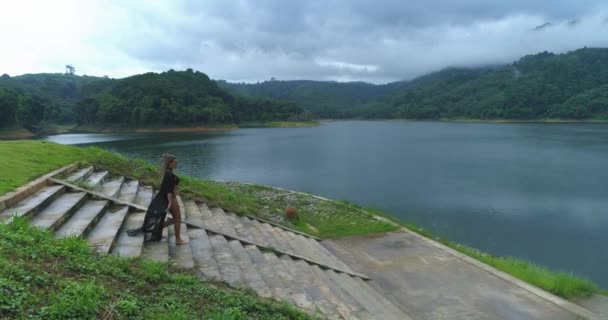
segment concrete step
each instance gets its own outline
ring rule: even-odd
[[[83,237],[85,237],[88,233],[97,223],[109,206],[109,202],[104,200],[88,200],[80,209],[75,212],[73,216],[60,227],[55,234],[55,236],[60,238],[72,235]]]
[[[220,280],[220,275],[217,263],[213,255],[213,251],[206,231],[202,229],[197,229],[191,228],[187,230],[190,241],[190,247],[192,251],[193,259],[196,268],[203,277],[207,279]],[[197,224],[204,225],[201,213],[197,204],[193,201],[185,201],[185,208],[187,212],[188,219],[192,222]]]
[[[228,242],[237,261],[240,268],[241,273],[246,282],[247,286],[255,291],[260,295],[264,297],[271,297],[272,293],[271,290],[265,282],[257,269],[257,266],[253,264],[249,256],[240,241],[234,240],[227,241]]]
[[[302,250],[299,247],[299,246],[298,242],[294,241],[292,237],[293,233],[290,232],[286,230],[279,228],[273,227],[269,225],[269,226],[274,232],[276,237],[282,242],[289,246],[290,249],[289,252],[293,252],[295,254],[302,254]]]
[[[139,185],[139,187],[137,193],[133,202],[136,204],[146,207],[148,207],[154,195],[153,190],[151,186]]]
[[[238,263],[225,237],[220,235],[210,235],[209,238],[213,250],[214,256],[217,262],[222,280],[233,286],[242,287],[246,285],[246,281],[242,276]]]
[[[274,258],[279,262],[272,264],[277,274],[285,281],[292,293],[292,297],[296,304],[298,306],[305,309],[310,313],[316,313],[329,314],[324,305],[324,304],[313,296],[316,293],[309,287],[310,283],[306,280],[306,276],[297,270],[294,260],[286,255]]]
[[[241,236],[242,238],[247,239],[254,243],[259,244],[264,244],[264,239],[257,229],[253,225],[253,221],[245,217],[240,217],[233,214],[228,214],[228,218],[233,221],[232,222],[234,226],[237,231],[237,235]]]
[[[84,182],[88,189],[95,190],[99,190],[104,180],[105,179],[109,176],[109,172],[105,170],[101,170],[103,171],[97,171],[90,174]]]
[[[296,272],[304,277],[304,281],[308,284],[308,291],[310,296],[316,301],[320,301],[327,313],[323,313],[328,317],[338,319],[343,318],[351,313],[350,309],[342,302],[330,288],[328,284],[324,282],[321,278],[317,276],[311,266],[303,260],[294,260],[294,272]]]
[[[273,298],[280,301],[285,301],[291,303],[295,303],[291,295],[292,291],[288,289],[286,284],[281,277],[279,277],[273,267],[272,263],[276,263],[276,261],[271,261],[271,259],[266,259],[263,253],[254,245],[245,245],[244,248],[252,262],[260,273],[264,281],[270,290]]]
[[[311,259],[318,262],[323,263],[330,266],[334,266],[326,261],[321,260],[316,252],[312,249],[308,243],[301,240],[301,238],[298,238],[296,234],[289,232],[285,232],[285,235],[296,249],[299,251],[295,252],[300,255]]]
[[[329,253],[317,240],[292,233],[293,237],[297,239],[297,242],[301,244],[302,247],[308,248],[309,251],[313,258],[329,266],[342,270],[352,272],[350,268],[334,255]]]
[[[102,184],[100,188],[100,192],[105,195],[114,198],[118,197],[118,195],[123,184],[125,180],[124,176],[120,176],[120,177],[107,181]]]
[[[218,231],[222,232],[228,235],[237,235],[236,231],[234,227],[225,213],[224,210],[218,207],[215,207],[210,209],[212,215],[216,222],[216,227],[217,225],[220,229]]]
[[[214,230],[219,230],[222,228],[221,227],[216,220],[208,206],[204,203],[199,203],[198,206],[202,221],[203,226],[209,227],[210,228]]]
[[[139,187],[139,181],[135,180],[126,180],[122,185],[118,195],[117,197],[121,200],[130,203],[134,203],[135,198],[137,194]]]
[[[168,226],[168,234],[169,248],[170,260],[180,267],[185,269],[189,269],[194,268],[194,263],[192,250],[189,244],[180,245],[176,245],[175,232],[175,225]],[[180,223],[181,228],[180,235],[182,239],[188,242],[190,241],[188,231],[187,225],[183,222]],[[182,197],[177,196],[178,202],[181,212],[182,220],[187,218],[187,213],[185,209],[185,206],[181,198]]]
[[[143,223],[145,215],[145,211],[137,211],[127,214],[125,224],[123,230],[119,234],[116,245],[113,249],[111,253],[124,257],[130,257],[132,258],[141,256],[144,242],[144,234],[142,233],[132,237],[127,234],[126,230],[139,228]]]
[[[406,319],[410,320],[410,317],[403,313],[400,309],[381,294],[377,290],[371,286],[365,281],[360,278],[351,278],[356,285],[364,292],[368,294],[372,299],[372,300],[377,302],[383,309],[387,315],[387,319]]]
[[[142,253],[142,257],[148,259],[158,262],[165,263],[169,261],[168,229],[166,228],[163,229],[162,238],[160,241],[150,242],[145,242],[143,248]]]
[[[294,277],[284,266],[276,254],[269,252],[262,252],[262,255],[265,260],[267,265],[270,269],[270,273],[275,277],[280,279],[285,292],[285,296],[275,297],[279,300],[282,300],[293,304],[307,310],[308,312],[312,312],[316,310],[312,302],[312,300],[300,286],[294,285]]]
[[[275,248],[289,253],[297,253],[297,248],[293,246],[293,243],[279,233],[280,232],[270,225],[265,223],[260,223],[259,225],[269,240],[271,245]]]
[[[310,265],[313,271],[325,284],[346,308],[347,309],[341,309],[339,310],[345,319],[354,319],[369,320],[374,318],[371,314],[346,291],[336,282],[329,276],[327,272],[316,265]]]
[[[252,233],[256,233],[255,237],[256,237],[260,240],[262,245],[270,247],[274,247],[273,246],[274,239],[272,237],[259,221],[252,219],[251,220],[251,225],[250,223],[251,231]]]
[[[11,221],[13,216],[20,217],[31,217],[44,208],[64,193],[66,189],[63,185],[51,185],[43,188],[37,192],[21,201],[15,206],[6,209],[0,213],[0,221],[5,222]]]
[[[327,266],[338,269],[352,272],[352,270],[340,260],[332,254],[326,254],[324,248],[317,240],[311,238],[307,238],[298,234],[286,231],[285,233],[289,236],[292,240],[301,250],[301,256],[308,257],[313,260],[321,263]]]
[[[342,273],[333,273],[329,270],[329,274],[347,291],[371,314],[378,319],[393,319],[398,320],[403,319],[407,319],[407,317],[403,318],[396,318],[391,314],[389,310],[385,310],[381,302],[376,299],[366,290],[364,290],[356,283],[354,278]]]
[[[87,194],[83,192],[77,192],[73,193],[64,193],[30,220],[31,224],[38,227],[55,231],[79,209],[82,207],[88,198]]]
[[[111,208],[102,216],[100,220],[87,237],[87,241],[101,253],[110,253],[113,248],[125,222],[125,218],[130,208],[126,206],[120,206],[115,208]]]
[[[227,220],[227,222],[231,224],[235,230],[236,231],[236,235],[244,239],[251,239],[251,236],[249,231],[245,224],[246,223],[245,221],[234,214],[230,213],[225,213],[225,217]]]
[[[336,266],[345,271],[353,272],[353,270],[341,260],[328,250],[324,245],[322,241],[319,241],[315,239],[310,238],[306,238],[304,237],[305,240],[309,242],[313,242],[317,246],[313,246],[316,248],[326,256],[329,257],[333,258],[336,263]]]
[[[68,176],[65,180],[72,183],[78,183],[83,181],[94,171],[94,167],[90,165],[90,167],[83,168],[75,172]]]

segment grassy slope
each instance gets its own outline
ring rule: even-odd
[[[397,230],[396,226],[388,222],[375,220],[373,215],[363,211],[351,204],[335,201],[325,201],[307,195],[297,194],[291,194],[287,191],[265,186],[243,184],[230,182],[222,184],[236,195],[246,195],[251,198],[252,203],[251,207],[255,207],[255,213],[260,217],[280,223],[303,232],[323,238],[335,238],[353,235],[385,232]],[[285,208],[295,208],[298,218],[293,220],[283,219]]]
[[[382,221],[378,221],[355,205],[345,203],[321,201],[314,198],[298,195],[269,198],[267,196],[283,193],[269,187],[217,182],[183,177],[181,188],[182,194],[205,199],[221,207],[240,214],[256,214],[266,218],[281,217],[286,207],[294,207],[300,219],[294,222],[282,219],[274,219],[291,227],[324,238],[338,237],[396,230],[395,226]],[[77,161],[84,161],[110,169],[113,173],[133,176],[147,183],[157,184],[156,169],[145,162],[129,160],[98,148],[79,148],[44,142],[28,141],[0,142],[0,163],[4,164],[0,169],[0,195],[58,167]],[[439,241],[457,250],[528,282],[565,298],[584,296],[602,291],[590,281],[569,274],[553,272],[528,262],[511,258],[495,257],[471,248],[438,238],[418,227],[397,221],[412,230]],[[380,212],[371,210],[373,214],[388,216]],[[387,216],[395,221],[394,217]]]
[[[248,291],[232,289],[217,283],[202,282],[195,276],[172,268],[167,265],[139,259],[124,259],[109,255],[95,255],[86,241],[78,238],[55,239],[48,231],[30,227],[26,221],[20,219],[8,225],[0,224],[0,318],[59,319],[236,319],[311,319],[289,305],[260,298]]]

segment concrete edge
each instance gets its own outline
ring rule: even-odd
[[[497,269],[469,256],[459,252],[436,241],[419,234],[403,226],[402,230],[415,237],[460,259],[507,282],[543,299],[559,307],[580,317],[591,320],[599,320],[599,317],[594,313],[576,304],[557,296]]]
[[[53,177],[59,174],[67,172],[71,172],[77,168],[77,164],[73,163],[53,171],[37,178],[31,181],[25,185],[18,187],[17,189],[2,196],[0,196],[0,212],[7,208],[13,206],[41,189],[48,184],[48,179]]]

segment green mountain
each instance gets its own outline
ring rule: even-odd
[[[281,81],[273,80],[255,84],[239,83],[230,83],[219,79],[218,85],[234,93],[251,97],[260,97],[292,101],[319,117],[326,118],[349,118],[354,116],[353,107],[366,105],[381,100],[405,84],[398,82],[385,85],[378,85],[362,82],[350,82],[342,83],[338,82],[301,80],[289,81]]]
[[[207,75],[189,69],[185,71],[169,71],[161,73],[148,73],[121,79],[113,79],[57,74],[36,74],[11,77],[4,75],[0,78],[0,126],[20,125],[32,131],[39,130],[45,122],[62,123],[131,125],[139,126],[156,125],[209,124],[230,124],[248,121],[303,120],[309,116],[293,102],[278,101],[265,98],[247,98],[234,95],[217,86]]]
[[[307,81],[269,81],[257,84],[239,84],[219,82],[219,84],[233,92],[260,97],[280,97],[297,103],[321,117],[437,119],[442,118],[503,119],[540,119],[551,118],[574,119],[608,119],[608,49],[586,48],[563,54],[542,53],[526,56],[509,65],[478,68],[450,68],[409,81],[377,85],[361,83],[334,83]]]
[[[394,93],[386,102],[391,106],[391,117],[402,118],[442,118],[513,119],[566,118],[568,119],[608,118],[608,92],[606,88],[608,81],[608,49],[581,49],[576,51],[558,55],[547,52],[526,56],[513,64],[490,69],[449,69],[412,81],[406,90]]]

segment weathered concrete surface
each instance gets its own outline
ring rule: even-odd
[[[405,231],[396,231],[389,234],[348,238],[323,242],[328,249],[348,264],[354,271],[364,273],[375,280],[368,282],[414,319],[550,319],[554,320],[569,319],[581,319],[574,314],[550,302],[480,268]]]
[[[126,231],[127,230],[139,228],[143,223],[145,215],[145,212],[141,211],[137,211],[132,213],[127,214],[124,229],[124,231],[119,234],[115,248],[113,249],[113,253],[123,257],[139,257],[142,253],[144,241],[144,234],[140,233],[135,236],[129,236]]]
[[[608,296],[600,295],[595,295],[590,298],[586,299],[582,299],[576,300],[577,303],[592,311],[597,314],[600,319],[604,320],[608,320]]]

